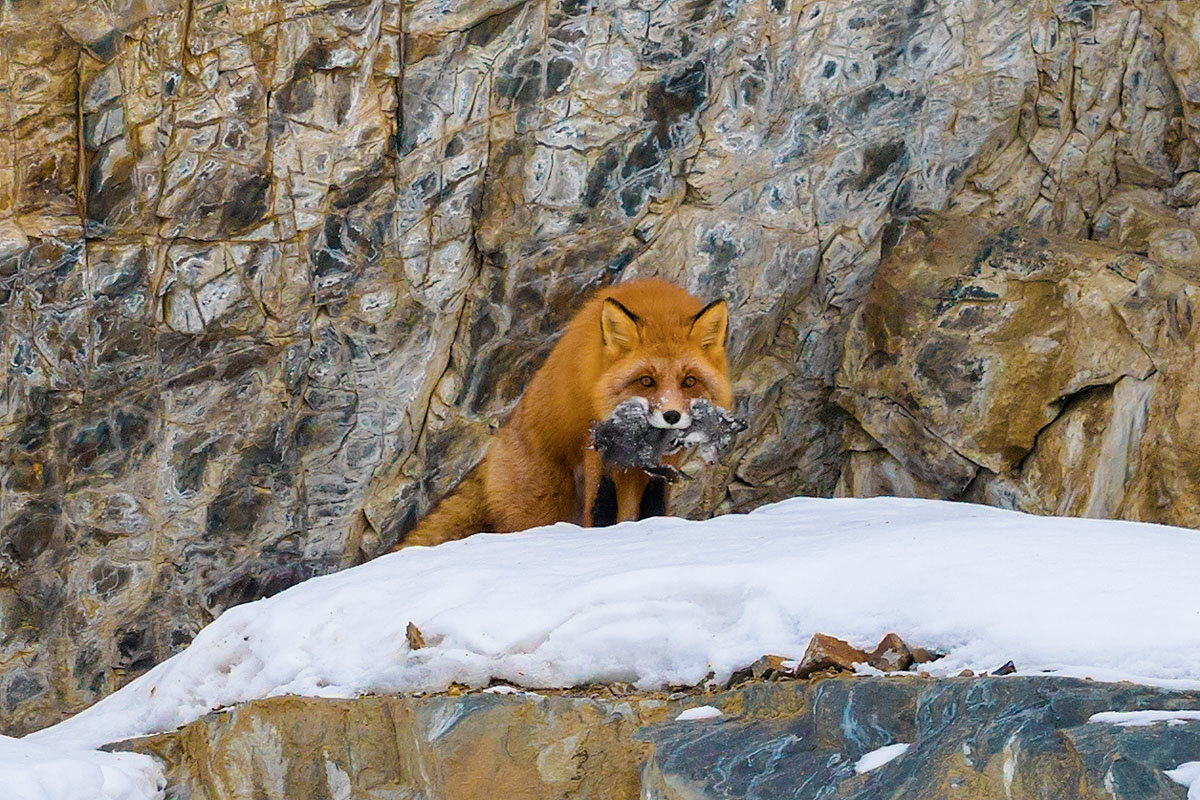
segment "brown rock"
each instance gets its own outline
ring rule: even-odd
[[[968,469],[945,467],[960,458],[999,474],[1011,469],[1033,448],[1037,434],[1060,413],[1062,399],[1094,385],[1115,382],[1125,375],[1144,379],[1155,366],[1118,311],[1133,286],[1108,266],[1119,254],[1101,247],[1060,242],[1039,232],[1010,229],[993,232],[975,223],[955,221],[902,243],[884,264],[850,331],[837,397],[867,431],[915,475],[942,486],[951,496],[965,486]],[[887,406],[892,411],[884,416],[873,410]]]
[[[1001,666],[991,671],[990,675],[999,676],[1011,675],[1017,671],[1014,662],[1010,660]]]
[[[824,670],[853,671],[855,664],[867,663],[867,653],[842,640],[820,633],[813,635],[805,652],[795,670],[796,677],[805,678]]]
[[[1129,480],[1147,429],[1149,407],[1162,378],[1156,375],[1144,380],[1124,377],[1111,387],[1100,387],[1082,394],[1066,407],[1057,419],[1039,434],[1037,447],[1024,461],[1018,471],[1001,476],[986,474],[977,482],[969,499],[980,502],[1008,505],[1033,513],[1096,517],[1107,517],[1115,515],[1129,489]]]
[[[790,677],[795,675],[794,667],[796,662],[775,655],[766,655],[761,657],[748,667],[735,671],[728,681],[727,686],[733,686],[751,680],[770,680],[781,677]]]
[[[400,797],[433,796],[447,798],[530,798],[572,796],[615,798],[638,798],[639,767],[650,745],[633,737],[639,726],[667,719],[668,707],[661,702],[599,700],[557,696],[464,694],[459,686],[436,697],[363,697],[348,702],[291,697],[262,701],[208,716],[188,726],[184,735],[166,734],[139,741],[137,749],[157,755],[168,764],[168,781],[174,796],[199,798]],[[453,725],[445,725],[446,713],[458,711]]]
[[[426,645],[424,637],[421,632],[414,623],[410,621],[406,627],[406,639],[409,646],[410,650],[417,650],[425,647]]]
[[[888,633],[867,657],[867,663],[874,668],[887,672],[908,670],[915,662],[914,655],[902,639],[896,633]]]
[[[958,673],[956,677],[974,677],[975,675],[974,671],[968,669],[964,669]]]
[[[912,656],[915,663],[927,663],[938,660],[944,657],[945,653],[929,650],[923,647],[916,647],[911,650]]]

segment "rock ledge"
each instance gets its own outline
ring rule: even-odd
[[[375,696],[349,700],[285,697],[259,701],[212,714],[177,731],[121,744],[165,760],[175,800],[372,798],[652,798],[656,800],[705,800],[721,798],[982,797],[1143,800],[1184,798],[1186,791],[1163,774],[1200,754],[1200,721],[1128,727],[1088,722],[1090,715],[1105,711],[1200,708],[1200,692],[1170,692],[1150,687],[1048,677],[928,678],[895,676],[773,682],[753,681],[718,693],[547,694],[519,691],[417,697]],[[860,775],[854,767],[865,754],[899,743],[912,744],[904,754]],[[725,713],[715,719],[675,721],[683,709],[712,705]]]

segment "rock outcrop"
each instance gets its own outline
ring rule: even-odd
[[[971,498],[1032,509],[1200,523],[1194,421],[1192,299],[1198,278],[1200,63],[1195,1],[843,0],[556,0],[257,2],[32,0],[0,9],[0,729],[18,734],[82,707],[175,652],[222,609],[380,553],[474,462],[583,293],[608,281],[653,273],[732,301],[732,355],[750,428],[721,468],[703,472],[676,492],[682,514],[739,510],[794,494],[895,492]],[[894,348],[880,359],[869,336]],[[907,235],[910,221],[937,218]]]
[[[484,694],[423,697],[369,697],[352,700],[276,698],[213,714],[176,732],[123,744],[159,757],[167,764],[171,796],[184,800],[372,797],[376,798],[559,797],[673,800],[888,797],[923,800],[950,796],[1077,800],[1180,800],[1187,792],[1163,773],[1195,759],[1200,747],[1200,721],[1132,727],[1087,722],[1092,714],[1113,710],[1196,708],[1200,695],[1134,686],[1044,677],[922,679],[917,677],[848,678],[819,681],[752,682],[714,695],[615,695],[608,690],[570,695]],[[862,756],[895,743],[911,745],[905,754],[866,773],[855,770]],[[708,704],[725,712],[718,718],[674,721],[683,709]]]
[[[836,397],[855,418],[847,430],[847,459],[837,493],[847,495],[890,493],[971,500],[1045,514],[1127,518],[1192,526],[1200,523],[1200,467],[1181,437],[1198,423],[1192,398],[1198,337],[1193,320],[1197,285],[1181,272],[1145,256],[1021,228],[990,229],[971,219],[911,227],[904,241],[885,260],[850,329]]]

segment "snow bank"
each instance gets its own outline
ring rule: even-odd
[[[1105,712],[1094,714],[1088,719],[1089,723],[1104,723],[1117,725],[1123,727],[1136,727],[1147,726],[1162,722],[1177,724],[1200,720],[1200,710],[1144,710],[1129,712]]]
[[[675,721],[691,721],[715,719],[724,716],[722,711],[714,706],[704,705],[685,710],[675,717]]]
[[[562,524],[521,534],[483,535],[433,548],[412,548],[341,573],[308,581],[267,600],[232,608],[200,633],[190,647],[92,708],[29,739],[91,746],[184,724],[217,707],[287,693],[341,697],[363,692],[442,691],[452,682],[484,687],[493,678],[524,687],[561,687],[592,682],[627,681],[643,688],[700,683],[711,670],[717,682],[766,653],[796,658],[818,630],[869,647],[891,630],[913,643],[950,653],[927,668],[936,675],[995,668],[1012,658],[1022,674],[1044,672],[1200,689],[1200,601],[1191,572],[1200,560],[1200,533],[1130,522],[1036,517],[968,504],[885,498],[877,499],[794,499],[745,515],[731,515],[700,523],[664,518],[588,531]],[[411,620],[421,631],[426,647],[410,651],[404,631]]]
[[[164,796],[165,778],[161,770],[150,757],[138,754],[79,751],[0,736],[0,782],[4,800],[159,800]]]
[[[878,768],[892,761],[906,753],[911,746],[911,743],[897,743],[882,747],[864,754],[856,763],[854,767],[856,774],[863,774]]]

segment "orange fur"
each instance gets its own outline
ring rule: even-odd
[[[606,473],[616,486],[617,520],[635,519],[649,478],[642,470],[613,470],[602,463],[598,454],[589,448],[591,422],[607,417],[620,402],[636,395],[646,397],[653,413],[685,416],[693,398],[704,397],[725,408],[733,404],[725,348],[728,315],[723,300],[708,306],[682,289],[660,280],[642,280],[599,290],[576,314],[527,388],[509,420],[495,436],[484,459],[455,490],[404,539],[400,546],[440,543],[484,530],[509,532],[566,520],[592,525],[592,505],[602,478]]]

